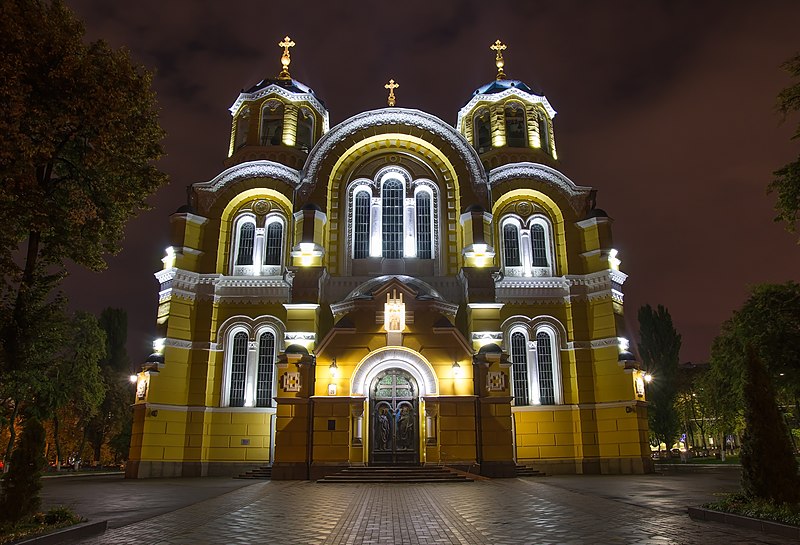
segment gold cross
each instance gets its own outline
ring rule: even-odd
[[[281,59],[282,69],[278,77],[280,79],[291,79],[288,69],[289,65],[291,61],[290,57],[289,48],[296,46],[295,42],[291,40],[288,34],[282,41],[278,43],[279,47],[283,47],[284,49]]]
[[[400,86],[391,78],[388,83],[383,86],[389,90],[388,101],[388,106],[392,107],[395,106],[395,97],[394,90]]]
[[[496,51],[496,61],[495,61],[498,72],[496,78],[497,80],[501,80],[507,78],[503,70],[504,65],[504,61],[502,51],[506,50],[507,46],[498,39],[494,44],[490,46],[490,49]]]

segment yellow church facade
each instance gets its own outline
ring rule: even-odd
[[[512,477],[520,464],[551,473],[639,473],[651,471],[643,374],[627,348],[622,319],[624,273],[612,241],[610,217],[595,206],[595,189],[576,184],[559,171],[553,127],[555,111],[543,94],[504,75],[501,42],[495,44],[497,79],[477,89],[451,125],[426,112],[395,106],[397,83],[388,83],[389,107],[361,113],[331,127],[327,109],[312,90],[289,76],[291,39],[284,39],[281,74],[242,91],[231,108],[232,128],[226,169],[211,180],[192,185],[190,202],[170,217],[171,244],[155,277],[160,284],[157,322],[161,337],[138,376],[128,477],[227,475],[270,464],[273,479],[316,479],[352,466],[445,465],[492,477]]]

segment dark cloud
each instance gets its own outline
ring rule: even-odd
[[[391,77],[400,82],[398,105],[425,110],[451,123],[474,89],[495,77],[494,55],[488,47],[498,37],[507,43],[506,73],[543,90],[556,109],[556,140],[564,171],[578,184],[597,187],[599,203],[615,220],[615,243],[630,278],[625,286],[628,328],[636,330],[636,310],[644,303],[667,305],[684,340],[683,360],[704,360],[720,323],[743,302],[750,284],[799,280],[800,252],[793,237],[772,221],[774,196],[764,195],[773,170],[797,156],[797,145],[789,141],[794,124],[779,125],[774,109],[776,93],[790,82],[778,66],[800,49],[797,34],[800,6],[797,2],[691,1],[687,0],[584,2],[576,0],[548,1],[439,2],[415,0],[399,3],[330,2],[318,3],[243,1],[239,3],[143,0],[127,3],[102,0],[66,0],[86,23],[88,37],[130,48],[135,58],[158,72],[154,83],[160,99],[168,155],[162,164],[173,180],[150,201],[156,206],[129,223],[124,249],[101,275],[75,271],[65,286],[74,307],[97,311],[109,305],[126,307],[130,315],[132,360],[146,356],[155,315],[157,286],[153,276],[168,240],[168,215],[185,201],[185,185],[217,175],[227,152],[231,118],[228,109],[241,89],[280,72],[278,41],[288,33],[295,41],[291,74],[311,87],[327,102],[333,125],[359,112],[385,105],[384,83]]]

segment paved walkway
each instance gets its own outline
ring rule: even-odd
[[[260,482],[153,518],[107,531],[103,536],[81,542],[85,544],[141,545],[272,544],[278,545],[323,544],[483,544],[502,545],[633,544],[774,545],[794,543],[787,539],[718,524],[694,522],[687,517],[682,499],[673,499],[674,480],[663,474],[650,476],[608,477],[556,477],[478,481],[474,483],[419,485],[380,485],[318,484],[301,481]],[[701,474],[678,479],[678,487],[687,488],[692,481],[698,484],[699,495],[709,495],[708,477]],[[657,496],[641,505],[636,500],[640,484],[649,498],[655,490],[661,489],[664,499],[659,504]],[[739,476],[714,473],[710,482],[716,487],[715,477],[730,486]]]

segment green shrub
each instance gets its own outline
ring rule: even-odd
[[[702,507],[718,511],[796,526],[800,526],[800,504],[782,503],[764,499],[751,497],[741,494],[730,494],[724,496],[721,500],[703,505]]]
[[[74,524],[80,522],[80,517],[73,512],[70,508],[63,506],[57,506],[47,511],[44,515],[44,523],[50,525],[55,525],[67,523]]]

